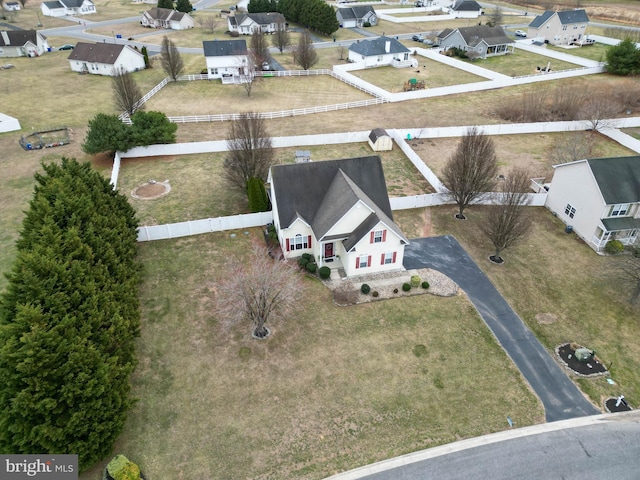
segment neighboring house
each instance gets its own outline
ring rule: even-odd
[[[128,72],[133,72],[145,69],[145,64],[144,57],[140,52],[129,46],[109,43],[99,43],[93,44],[89,43],[79,42],[71,52],[68,58],[72,71],[83,73],[88,73],[100,75],[113,76],[122,69]]]
[[[398,67],[413,67],[417,66],[417,61],[410,57],[410,50],[397,40],[386,36],[382,36],[371,40],[363,40],[352,44],[349,48],[349,55],[348,60],[355,63],[364,62],[364,67],[369,67],[386,66],[390,65]]]
[[[461,27],[453,30],[447,29],[441,32],[438,36],[439,46],[445,49],[453,47],[459,48],[467,52],[475,53],[478,57],[482,58],[513,53],[514,49],[514,41],[505,34],[504,30],[500,27],[493,27],[482,25],[481,26],[465,27]]]
[[[336,14],[340,27],[347,28],[363,27],[367,23],[372,26],[378,25],[378,18],[374,8],[370,5],[365,5],[363,6],[358,6],[343,8],[338,8]]]
[[[385,130],[381,128],[376,128],[370,132],[368,139],[368,143],[374,151],[388,151],[392,150],[393,146],[393,142],[391,138]]]
[[[274,223],[285,258],[294,258],[306,253],[312,254],[318,265],[344,269],[346,277],[403,269],[404,248],[409,242],[400,229],[393,221],[382,164],[379,155],[347,159],[271,166],[269,175],[270,193],[273,210]]]
[[[45,16],[58,17],[64,16],[83,15],[96,13],[96,9],[94,3],[90,0],[59,0],[55,1],[42,2],[41,6],[41,11]]]
[[[23,56],[30,57],[37,57],[48,51],[49,47],[46,37],[36,30],[2,30],[0,33],[0,57],[19,57]]]
[[[534,38],[538,40],[547,42],[553,45],[567,45],[573,42],[579,42],[586,34],[586,30],[589,19],[584,9],[566,11],[560,12],[546,11],[542,14],[537,16],[528,26],[528,38]]]
[[[267,13],[261,13],[239,14],[227,17],[228,26],[229,32],[236,32],[241,35],[250,35],[255,32],[270,33],[276,32],[279,24],[285,24],[285,19],[282,14],[275,12],[269,12]]]
[[[449,9],[449,13],[457,18],[477,18],[481,15],[482,11],[482,7],[474,0],[457,0]]]
[[[3,8],[8,11],[18,11],[22,8],[21,7],[20,3],[15,1],[11,1],[7,2],[3,2]]]
[[[253,74],[252,68],[245,40],[215,40],[211,41],[203,41],[203,48],[207,69],[208,79],[221,79],[223,83],[234,83],[238,84],[246,81],[249,75]]]
[[[554,166],[554,173],[545,205],[590,246],[600,253],[609,240],[617,239],[626,245],[637,244],[640,230],[640,156],[590,159],[571,162]]]
[[[194,21],[192,17],[186,13],[180,12],[170,9],[156,7],[142,13],[140,24],[141,23],[144,27],[178,30],[184,30],[194,28]]]

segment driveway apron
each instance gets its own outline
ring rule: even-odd
[[[546,421],[549,422],[602,413],[587,400],[561,367],[555,362],[530,330],[512,309],[487,277],[470,257],[454,237],[449,236],[413,239],[405,249],[403,266],[408,269],[431,268],[446,274],[463,289],[485,322],[541,401],[545,410]]]

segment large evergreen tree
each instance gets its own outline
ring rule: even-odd
[[[607,64],[607,72],[618,75],[635,75],[640,74],[640,50],[632,40],[628,38],[625,39],[617,45],[609,47],[606,54]]]
[[[158,0],[157,7],[160,8],[172,9],[174,8],[173,1],[174,0]]]
[[[82,146],[84,152],[90,154],[94,154],[106,152],[112,156],[118,151],[126,151],[134,146],[130,128],[121,121],[118,116],[99,113],[88,123],[88,130]]]
[[[137,295],[139,269],[135,258],[137,232],[134,212],[125,197],[114,191],[108,181],[88,165],[63,158],[61,164],[44,165],[44,174],[37,174],[35,192],[24,220],[15,265],[8,276],[9,284],[0,301],[0,451],[16,453],[77,453],[82,471],[109,454],[115,440],[124,427],[127,412],[131,406],[129,376],[136,363],[134,341],[139,332],[139,309]]]
[[[156,144],[168,144],[175,143],[176,139],[177,124],[170,122],[166,115],[162,112],[150,111],[151,112],[138,111],[131,117],[132,123],[132,133],[133,141],[136,146],[144,146]]]
[[[180,12],[186,13],[190,13],[193,11],[193,7],[190,1],[188,0],[177,0],[176,6],[176,10]]]

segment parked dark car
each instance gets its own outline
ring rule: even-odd
[[[70,44],[65,44],[58,48],[58,50],[72,50],[74,49],[74,45]]]

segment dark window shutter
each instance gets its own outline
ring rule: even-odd
[[[286,240],[286,250],[287,252],[290,251],[290,241],[288,237]]]
[[[311,234],[310,236],[309,234],[308,239],[308,248],[311,248],[312,246]]]
[[[370,267],[371,265],[371,257],[369,254],[367,261],[367,267]]]
[[[393,252],[392,263],[395,263],[396,261],[396,253],[398,252]]]
[[[383,243],[384,242],[386,241],[386,237],[387,231],[385,230],[383,230],[382,239]]]
[[[374,237],[375,233],[373,230],[370,234],[370,243],[374,243]]]
[[[385,254],[383,253],[381,256],[381,264],[382,266],[385,262],[384,263],[385,258]]]

